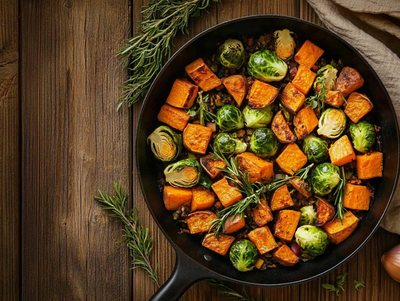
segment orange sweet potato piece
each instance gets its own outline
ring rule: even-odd
[[[220,160],[216,158],[215,159],[213,154],[210,154],[200,159],[200,163],[203,168],[212,179],[213,179],[222,171],[219,169],[223,169],[227,167],[223,160]]]
[[[293,86],[303,93],[305,95],[308,93],[313,83],[316,76],[316,73],[312,72],[308,67],[304,65],[300,65],[296,74],[293,80],[292,81]]]
[[[250,90],[250,92],[248,98],[249,102],[248,103],[249,106],[254,109],[259,108],[257,109],[266,107],[274,102],[279,93],[279,90],[273,86],[258,80],[255,80]]]
[[[293,122],[295,129],[294,128],[297,138],[299,140],[310,134],[316,127],[318,124],[318,120],[312,108],[308,106],[306,106],[298,112],[294,118]]]
[[[283,241],[287,242],[291,241],[296,230],[301,214],[300,212],[291,210],[283,210],[279,211],[278,219],[275,225],[275,231],[274,235],[279,238]]]
[[[337,108],[339,108],[343,105],[344,101],[344,98],[341,92],[339,91],[328,91],[325,99],[324,102],[325,103]]]
[[[224,85],[228,92],[234,99],[238,105],[239,106],[241,105],[248,92],[248,88],[249,88],[247,79],[244,76],[240,75],[232,75],[222,80],[223,85]]]
[[[357,160],[356,168],[357,170],[357,174],[359,179],[369,179],[377,177],[382,177],[383,163],[383,154],[379,152],[373,152],[369,154],[360,155],[356,156]]]
[[[258,157],[254,154],[249,152],[244,152],[244,153],[237,155],[236,159],[238,164],[239,169],[244,173],[249,172],[249,179],[251,183],[259,182],[263,183],[267,180],[274,176],[273,163],[264,160]]]
[[[283,91],[281,96],[281,100],[283,104],[290,113],[295,114],[297,113],[304,104],[305,100],[305,95],[293,86],[292,83],[288,83]]]
[[[227,254],[229,250],[230,246],[231,246],[235,239],[236,238],[228,235],[219,235],[217,239],[217,236],[216,238],[214,233],[208,233],[210,234],[206,234],[201,245],[213,251],[218,254],[223,256]]]
[[[248,237],[255,245],[261,254],[264,254],[278,247],[278,245],[275,240],[268,226],[264,226],[264,227],[254,229],[254,230],[248,233]]]
[[[339,244],[351,235],[351,234],[356,228],[358,224],[358,219],[351,211],[347,211],[343,217],[343,223],[337,218],[333,220],[326,223],[323,227],[323,229],[327,234],[330,241],[335,244]]]
[[[215,75],[205,63],[201,57],[185,67],[186,72],[197,85],[204,91],[209,91],[221,85],[222,83],[220,79]]]
[[[296,137],[290,129],[282,113],[282,111],[278,111],[275,115],[272,121],[271,128],[274,133],[279,141],[279,142],[284,143],[292,143],[296,141]]]
[[[318,226],[322,226],[334,218],[335,214],[335,208],[326,200],[318,197],[317,206],[317,215],[315,225]]]
[[[346,134],[332,144],[329,150],[330,160],[331,158],[331,163],[335,165],[340,166],[347,164],[356,159],[356,157],[352,144]]]
[[[287,185],[283,185],[275,190],[272,197],[271,202],[271,210],[274,211],[279,210],[290,207],[294,205],[294,203],[289,192]]]
[[[283,171],[291,175],[292,175],[304,166],[307,162],[307,157],[300,149],[297,145],[298,144],[289,144],[284,150],[278,157],[276,160],[277,163]]]
[[[236,216],[232,216],[228,217],[224,224],[223,231],[224,234],[228,234],[233,233],[241,229],[245,226],[245,220],[244,216],[238,215],[234,215]]]
[[[301,64],[305,65],[309,69],[314,66],[314,65],[322,55],[325,51],[323,50],[308,40],[306,40],[299,50],[295,55],[295,61],[301,65]]]
[[[174,187],[172,186],[164,186],[163,192],[163,196],[164,204],[167,210],[177,210],[183,205],[190,205],[190,204],[192,200],[192,189]]]
[[[254,267],[258,269],[261,269],[264,263],[264,262],[265,261],[260,258],[259,257],[257,261],[254,266]]]
[[[166,103],[177,108],[182,108],[186,109],[191,108],[196,98],[198,90],[198,86],[195,85],[185,79],[176,79],[174,83],[167,99]]]
[[[179,109],[171,106],[167,104],[164,104],[161,108],[159,113],[157,117],[159,121],[160,121],[178,130],[183,131],[186,126],[188,122],[190,117],[185,110]]]
[[[365,186],[357,185],[355,185],[348,183],[346,185],[346,191],[343,203],[344,207],[349,209],[360,210],[369,210],[369,209],[371,194],[370,190]]]
[[[186,218],[186,222],[191,234],[203,233],[209,231],[211,226],[212,226],[212,223],[217,217],[213,212],[209,211],[195,211],[197,212],[190,213],[188,217]]]
[[[212,129],[208,127],[203,126],[199,124],[188,124],[183,132],[183,144],[185,148],[194,153],[205,154],[212,134]]]
[[[364,80],[356,69],[349,67],[344,67],[341,71],[341,72],[337,80],[335,89],[336,91],[340,91],[345,96],[349,95],[352,92],[363,86],[364,82]]]
[[[373,109],[373,105],[372,103],[366,95],[360,93],[354,92],[349,96],[344,112],[348,117],[350,119],[355,123],[358,123],[361,118],[362,118]]]
[[[220,180],[216,182],[212,185],[212,188],[220,201],[225,208],[234,204],[243,198],[241,193],[238,189],[238,187],[234,186],[234,184],[231,185],[225,177]]]
[[[253,219],[256,224],[260,227],[264,226],[265,225],[269,222],[273,220],[273,217],[272,212],[265,199],[262,199],[260,204],[254,209],[253,210]]]
[[[290,180],[290,184],[301,194],[306,198],[308,198],[312,196],[311,188],[308,182],[303,180],[298,177],[295,177]]]
[[[213,193],[208,189],[203,186],[199,185],[192,188],[192,194],[191,211],[193,212],[199,210],[203,210],[212,207],[215,201],[215,197]]]
[[[274,260],[284,266],[293,266],[297,263],[299,262],[300,258],[294,254],[292,250],[286,245],[285,244],[273,251],[273,256]]]

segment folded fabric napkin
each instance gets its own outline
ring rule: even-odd
[[[307,0],[309,4],[313,7],[321,20],[328,29],[340,36],[358,50],[365,58],[377,73],[387,90],[390,96],[396,110],[398,121],[400,116],[400,4],[400,0]],[[381,225],[384,229],[395,233],[400,234],[400,190],[398,187],[396,193],[389,209]]]

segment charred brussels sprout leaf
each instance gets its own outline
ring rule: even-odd
[[[203,186],[204,187],[208,189],[211,189],[211,187],[213,183],[211,179],[206,175],[205,174],[201,174],[198,184]]]
[[[317,75],[314,82],[313,86],[315,93],[318,93],[323,94],[323,98],[324,100],[326,96],[326,92],[330,91],[334,89],[336,83],[337,75],[338,70],[331,65],[330,66],[329,64],[322,67],[317,71]]]
[[[319,120],[317,133],[324,136],[328,138],[335,139],[339,137],[343,132],[346,126],[346,115],[342,110],[338,109],[329,108],[323,112]]]
[[[217,111],[217,117],[216,122],[222,131],[234,131],[240,129],[244,127],[244,120],[242,112],[236,107],[232,105],[224,105],[222,108]]]
[[[277,153],[278,149],[278,141],[275,135],[271,129],[267,128],[261,128],[256,130],[255,130],[251,137],[250,144],[250,148],[257,156],[262,157],[269,157],[273,156]]]
[[[182,149],[182,139],[180,135],[176,133],[171,129],[167,126],[161,126],[155,129],[153,133],[148,136],[147,140],[150,145],[152,151],[156,158],[162,161],[166,161],[167,162],[175,160],[180,154]]]
[[[326,250],[329,244],[328,236],[323,230],[315,226],[309,225],[305,225],[298,228],[295,234],[296,243],[302,248],[304,252],[312,256],[318,256],[323,254]]]
[[[258,259],[258,255],[256,246],[249,240],[243,239],[233,244],[230,250],[229,256],[230,260],[235,268],[241,272],[245,272],[250,271],[254,268],[254,265]]]
[[[282,30],[278,30],[274,32],[274,36],[275,40],[274,42],[275,52],[278,57],[284,60],[288,60],[289,59],[293,56],[296,45],[291,33],[288,29],[284,29]]]
[[[213,142],[213,146],[215,150],[227,157],[228,157],[235,153],[241,153],[247,150],[247,144],[243,142],[238,139],[227,133],[219,133]]]
[[[299,224],[302,225],[314,225],[314,224],[316,220],[316,212],[314,209],[313,205],[307,205],[309,206],[304,206],[300,209],[301,213]]]
[[[265,127],[271,122],[273,115],[272,106],[268,106],[264,108],[260,109],[251,109],[250,107],[246,106],[243,111],[244,119],[247,127],[255,129]]]
[[[322,163],[315,168],[311,175],[311,182],[314,193],[321,196],[331,193],[332,189],[336,187],[339,183],[341,179],[339,167],[328,163]]]
[[[268,50],[259,50],[250,56],[248,63],[247,68],[248,73],[253,77],[260,80],[268,82],[275,81],[280,81],[285,78],[288,68],[287,64],[281,59],[272,52]]]
[[[165,168],[164,172],[167,182],[173,186],[178,187],[189,188],[194,186],[198,184],[200,178],[201,170],[201,166],[197,160],[188,158],[169,165]]]
[[[350,135],[355,149],[360,152],[365,153],[375,144],[376,136],[375,130],[373,125],[366,121],[362,121],[356,124],[352,124],[350,127]]]
[[[219,48],[217,54],[217,58],[222,65],[227,68],[235,69],[239,69],[243,65],[245,58],[245,51],[243,45],[240,40],[232,39],[227,39]]]
[[[328,143],[324,140],[313,135],[309,135],[304,138],[303,150],[307,157],[309,162],[314,163],[321,163],[327,160],[328,158]]]

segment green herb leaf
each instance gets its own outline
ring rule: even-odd
[[[336,207],[336,213],[334,218],[338,217],[343,224],[343,216],[345,211],[346,211],[343,205],[345,195],[346,191],[346,176],[344,171],[344,167],[341,167],[341,178],[339,183],[337,186],[335,191],[333,195],[335,200],[334,199],[334,204]]]
[[[336,278],[336,285],[330,284],[322,284],[322,287],[332,292],[335,292],[337,296],[340,296],[341,291],[345,291],[344,287],[343,286],[346,280],[347,274],[348,273],[343,273],[345,274],[339,275]]]
[[[241,301],[259,301],[257,300],[252,298],[248,296],[247,292],[244,291],[243,295],[237,292],[231,288],[213,279],[210,279],[206,282],[213,288],[217,290],[220,295],[227,297],[228,300]],[[265,301],[268,301],[268,298],[266,298]]]
[[[361,281],[357,280],[354,280],[355,284],[355,288],[357,291],[361,288],[366,286],[365,285],[364,281],[360,280]]]

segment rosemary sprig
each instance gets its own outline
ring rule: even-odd
[[[188,34],[188,24],[191,19],[201,16],[204,10],[208,8],[212,2],[218,2],[218,0],[152,0],[142,11],[143,19],[140,26],[140,31],[132,38],[127,41],[127,45],[117,53],[121,59],[125,60],[130,74],[123,90],[118,109],[125,103],[130,106],[140,100],[146,93],[154,78],[158,74],[162,67],[164,60],[170,58],[174,38],[179,31]]]
[[[335,292],[337,296],[340,296],[341,291],[345,291],[344,287],[343,286],[346,280],[347,274],[348,273],[343,273],[345,274],[339,275],[337,276],[336,281],[336,285],[330,284],[322,284],[322,287],[332,292]]]
[[[198,96],[196,101],[198,105],[198,107],[193,107],[188,110],[187,111],[187,112],[191,118],[192,117],[199,116],[199,120],[201,125],[205,126],[205,121],[213,122],[216,118],[216,116],[208,110],[209,99],[209,95],[208,94],[203,97],[202,95],[203,91],[199,91],[201,92],[198,92]]]
[[[318,107],[320,114],[324,108],[324,101],[326,97],[327,90],[325,86],[325,78],[317,78],[316,82],[321,84],[321,87],[319,91],[315,93],[315,95],[307,97],[305,101],[306,105],[312,107],[310,108],[314,109]]]
[[[345,176],[344,167],[341,167],[341,178],[339,183],[337,186],[335,191],[333,195],[335,200],[334,199],[334,204],[336,207],[336,213],[334,218],[338,217],[342,223],[343,221],[343,217],[345,210],[343,203],[346,191],[345,188],[346,188],[345,181]]]
[[[360,281],[358,280],[354,280],[355,286],[355,288],[357,291],[361,288],[365,287],[365,285],[364,281],[360,280]]]
[[[228,300],[239,301],[257,301],[257,300],[250,297],[248,295],[246,291],[242,294],[239,293],[227,286],[213,279],[208,279],[208,284],[213,288],[217,290],[220,295],[227,297]],[[268,301],[268,298],[266,298],[265,301]]]
[[[109,216],[119,219],[124,224],[123,235],[124,239],[118,243],[125,242],[130,252],[132,258],[133,268],[140,268],[146,271],[150,279],[159,287],[157,267],[152,266],[149,259],[153,248],[153,239],[149,234],[149,229],[140,225],[139,221],[137,208],[130,210],[127,209],[127,196],[120,183],[113,182],[113,187],[115,191],[115,195],[111,196],[101,190],[97,190],[99,195],[94,197],[94,199],[101,203],[101,208],[109,211]]]

